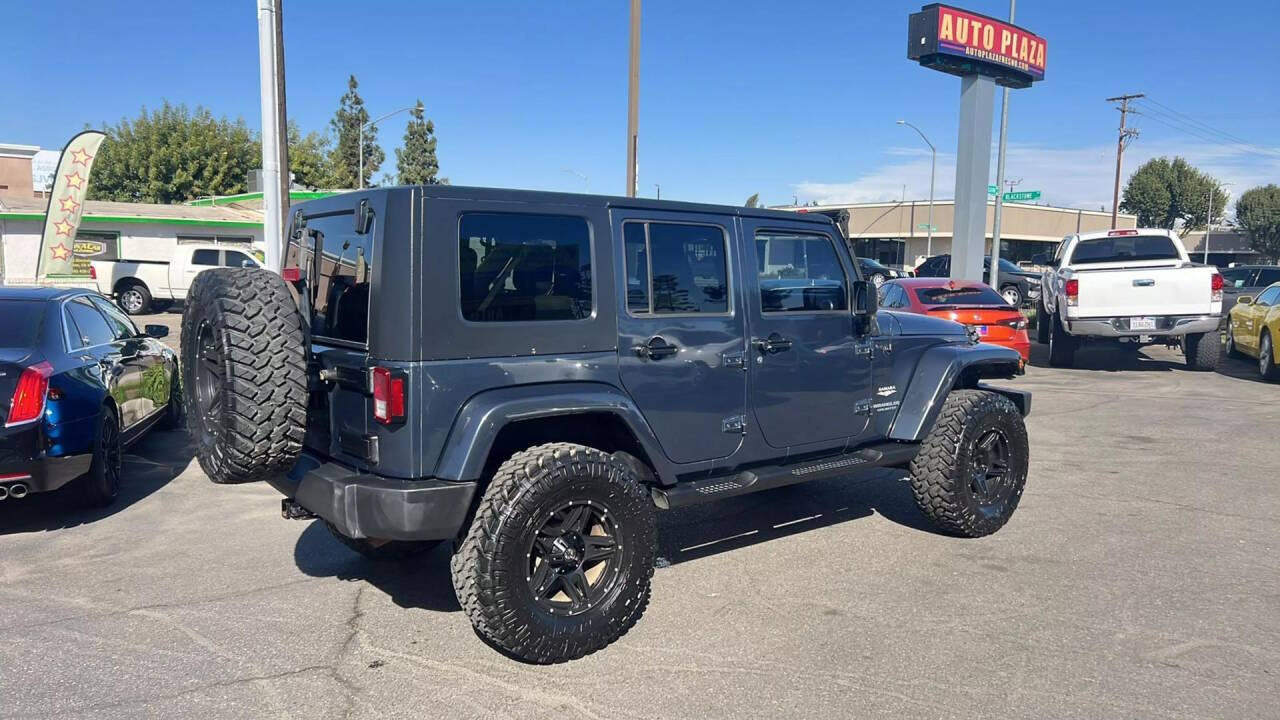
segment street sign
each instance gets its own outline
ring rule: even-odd
[[[988,194],[993,196],[998,193],[998,187],[995,185],[989,185],[987,190]]]
[[[1041,195],[1041,191],[1020,191],[1018,192],[1008,192],[1003,194],[1002,198],[1004,202],[1016,202],[1040,199]]]
[[[918,230],[933,231],[937,232],[938,228],[935,224],[932,226],[926,223],[922,223],[917,225]]]

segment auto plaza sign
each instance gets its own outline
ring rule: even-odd
[[[1025,88],[1044,78],[1047,47],[1046,40],[1027,30],[987,16],[940,4],[931,4],[910,15],[908,57],[926,67],[959,76],[980,75],[993,78],[998,84],[1014,88]]]

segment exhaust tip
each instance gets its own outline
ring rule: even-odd
[[[8,488],[8,494],[15,499],[22,499],[27,495],[29,491],[27,486],[22,483],[16,483]]]

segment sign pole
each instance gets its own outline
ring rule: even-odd
[[[990,144],[993,115],[994,81],[990,78],[975,74],[962,76],[955,188],[955,215],[951,253],[951,278],[959,280],[981,281],[983,277],[983,259],[985,252],[987,188],[990,169]]]
[[[1001,233],[1003,202],[1003,195],[998,193],[995,200],[993,223],[993,233],[989,285],[999,292],[1000,288],[999,279],[999,263],[1001,255]],[[996,184],[998,188],[1003,187],[1005,172],[1007,128],[1010,93],[1009,87],[1003,87],[1002,92],[1002,99],[998,148],[998,154]],[[1010,0],[1009,23],[1012,24],[1015,20],[1016,0]]]

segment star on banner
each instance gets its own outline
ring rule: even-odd
[[[84,178],[79,175],[78,171],[65,176],[68,186],[78,189],[83,188]]]
[[[71,257],[71,250],[61,243],[50,248],[50,250],[53,260],[63,261]]]
[[[78,148],[73,150],[72,155],[73,164],[77,164],[87,166],[88,161],[92,160],[93,156],[90,155],[82,149]]]
[[[67,222],[66,217],[54,224],[57,236],[65,236],[69,237],[75,228],[73,224]]]
[[[81,205],[71,197],[67,197],[59,200],[59,203],[63,212],[73,214],[77,212],[80,206]]]

